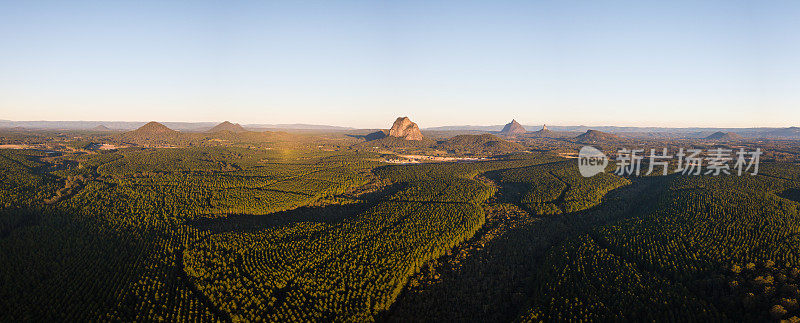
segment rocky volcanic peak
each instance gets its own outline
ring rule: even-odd
[[[546,125],[543,125],[541,130],[535,131],[535,133],[552,133],[552,131],[547,128]]]
[[[520,124],[515,120],[512,120],[510,123],[506,124],[504,128],[502,129],[501,134],[508,135],[513,135],[522,134],[526,133],[526,129]]]
[[[534,131],[531,135],[533,137],[551,137],[555,136],[555,133],[549,130],[546,126],[547,125],[543,125],[541,130]]]
[[[408,140],[422,140],[423,138],[422,134],[417,124],[413,122],[407,117],[400,117],[395,120],[389,132],[389,136],[401,138]]]
[[[246,132],[246,128],[245,130],[241,125],[237,123],[235,124],[228,121],[225,121],[221,123],[212,128],[208,131],[212,133],[222,131],[228,131],[236,133]]]

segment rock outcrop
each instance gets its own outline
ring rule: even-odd
[[[557,137],[556,133],[550,130],[545,126],[547,125],[543,125],[541,130],[535,131],[528,135],[531,137],[550,138]]]
[[[506,124],[500,133],[507,136],[513,136],[523,134],[527,132],[525,128],[515,120],[512,120],[510,123]]]
[[[395,120],[389,132],[389,136],[392,137],[403,138],[407,140],[422,140],[423,136],[417,124],[413,122],[407,117],[400,117]]]

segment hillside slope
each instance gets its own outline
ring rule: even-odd
[[[436,148],[452,152],[459,153],[492,154],[502,154],[526,150],[523,146],[517,143],[510,142],[491,134],[482,134],[480,135],[459,135],[438,143]]]

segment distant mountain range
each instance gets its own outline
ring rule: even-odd
[[[775,138],[800,139],[800,127],[776,128],[759,127],[749,128],[712,128],[690,127],[677,128],[659,127],[584,126],[556,126],[548,125],[548,130],[554,132],[570,132],[581,133],[591,130],[624,135],[628,137],[673,138],[705,138],[717,132],[731,133],[746,138]],[[102,126],[110,130],[127,131],[136,129],[146,124],[146,122],[108,121],[20,121],[0,120],[0,128],[51,130],[92,130],[97,131]],[[241,125],[244,129],[253,131],[276,130],[338,131],[356,130],[356,128],[336,126],[307,124],[298,123],[296,124],[245,124]],[[475,126],[471,125],[463,126],[448,126],[421,128],[422,132],[469,132],[474,133],[502,131],[505,125]],[[217,125],[217,122],[160,122],[166,126],[177,131],[188,132],[205,132]],[[525,125],[517,124],[526,129],[541,129],[541,125]]]
[[[0,128],[13,128],[17,127],[30,129],[49,130],[93,130],[99,126],[103,126],[111,130],[121,130],[125,131],[137,129],[148,122],[110,121],[20,121],[0,120]],[[248,130],[261,131],[271,129],[294,130],[352,130],[356,128],[335,126],[306,124],[243,124],[242,126]],[[159,122],[172,129],[187,132],[204,132],[219,124],[218,122]]]
[[[706,137],[705,138],[705,139],[710,140],[731,141],[736,140],[741,140],[742,138],[741,136],[736,134],[737,133],[730,132],[726,132],[718,131]]]
[[[693,133],[706,132],[710,134],[717,131],[744,133],[756,133],[768,131],[795,129],[800,134],[800,128],[796,127],[784,128],[755,127],[751,128],[723,128],[701,127],[639,127],[617,126],[587,126],[583,125],[573,126],[556,126],[548,124],[547,128],[552,131],[561,131],[584,132],[588,130],[597,130],[605,132],[634,132],[659,132],[682,133]],[[476,131],[499,132],[503,129],[505,125],[493,125],[485,126],[466,125],[462,126],[446,126],[422,128],[423,131]],[[537,125],[521,125],[527,129],[542,129],[542,124]]]
[[[48,130],[91,130],[101,125],[111,130],[123,130],[125,131],[137,129],[148,123],[146,122],[110,121],[18,121],[0,120],[0,128],[23,127],[21,128]],[[206,131],[219,123],[214,122],[162,122],[160,123],[172,129],[182,131]]]
[[[354,130],[358,128],[338,126],[322,125],[308,124],[296,123],[294,124],[248,124],[242,125],[246,128],[257,130],[260,129],[274,129],[297,130]]]
[[[800,127],[790,127],[788,128],[781,128],[769,130],[764,133],[768,136],[777,137],[791,137],[800,138]]]
[[[113,130],[103,125],[99,125],[97,126],[92,128],[89,130],[101,132],[113,131]]]
[[[568,132],[581,133],[591,130],[595,130],[607,133],[622,134],[629,137],[640,137],[663,138],[669,137],[686,138],[705,138],[717,132],[731,133],[748,138],[777,138],[800,139],[800,127],[776,128],[761,127],[747,128],[713,128],[691,127],[678,127],[674,128],[664,127],[632,127],[610,126],[554,126],[548,125],[546,131],[555,132]],[[464,126],[447,126],[423,128],[422,131],[460,131],[483,132],[492,132],[501,133],[506,125],[477,126],[468,125]],[[521,125],[527,129],[541,129],[542,125]]]

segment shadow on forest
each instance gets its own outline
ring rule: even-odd
[[[38,208],[28,207],[16,207],[14,208],[8,208],[0,209],[0,238],[4,238],[8,236],[17,229],[29,226],[38,225],[42,217],[42,210]]]
[[[290,225],[296,223],[308,222],[315,223],[326,223],[331,224],[340,222],[346,218],[356,215],[368,208],[367,203],[354,203],[356,204],[321,206],[305,206],[290,210],[277,212],[264,215],[235,214],[220,218],[204,218],[188,221],[186,223],[202,230],[209,230],[214,234],[232,232],[257,231],[274,227]]]
[[[77,209],[31,206],[0,209],[0,252],[10,260],[2,263],[9,268],[2,273],[10,284],[0,288],[0,308],[8,309],[0,312],[0,321],[22,321],[38,318],[45,321],[58,321],[66,317],[81,321],[91,321],[94,314],[114,310],[122,321],[134,321],[138,313],[132,308],[123,306],[136,301],[129,293],[101,293],[97,291],[124,291],[144,275],[146,266],[141,266],[140,261],[161,248],[152,243],[156,238],[148,233],[120,230],[107,226],[92,215]],[[86,311],[87,306],[96,307],[96,311]],[[78,301],[74,295],[82,295]]]
[[[505,182],[499,185],[495,197],[498,202],[513,204],[531,214],[539,216],[547,216],[544,214],[539,214],[527,204],[522,203],[524,196],[531,188],[531,184],[525,183]],[[571,188],[570,184],[562,180],[551,171],[548,174],[565,185],[558,197],[550,201],[539,202],[538,204],[552,204],[559,208],[563,215],[565,211],[565,195]],[[501,172],[507,171],[507,169],[492,171],[482,174],[496,183],[501,183],[500,176]]]
[[[263,215],[241,214],[235,214],[219,218],[203,218],[187,221],[187,224],[202,230],[209,230],[213,234],[231,232],[252,232],[270,228],[306,222],[311,223],[320,223],[333,224],[338,223],[349,217],[355,216],[370,209],[387,196],[391,195],[402,189],[403,185],[399,184],[392,184],[373,191],[362,194],[356,197],[358,202],[349,204],[311,206],[303,206],[293,209]]]
[[[775,194],[778,196],[795,202],[800,203],[800,189],[794,188],[790,188]]]
[[[354,134],[345,134],[345,136],[353,138],[360,139],[367,141],[371,141],[381,139],[387,137],[387,134],[380,130],[374,132],[362,135]]]
[[[417,274],[414,279],[420,283],[408,285],[389,311],[380,317],[380,321],[404,321],[418,317],[420,313],[425,313],[427,319],[434,321],[472,321],[493,322],[514,320],[534,296],[538,286],[536,273],[540,271],[543,261],[551,247],[571,237],[586,233],[598,226],[629,218],[647,215],[656,208],[670,177],[631,177],[632,184],[615,189],[605,195],[600,204],[585,210],[566,214],[541,217],[524,212],[506,217],[510,213],[501,209],[495,217],[501,217],[500,224],[493,224],[500,230],[493,230],[491,239],[488,243],[478,235],[465,244],[454,249],[451,256],[445,256],[432,262],[433,269]],[[507,203],[520,195],[518,187],[505,187],[503,183],[496,194],[497,201]],[[490,204],[487,208],[487,214],[494,212]],[[461,250],[467,250],[466,255],[458,255]]]

